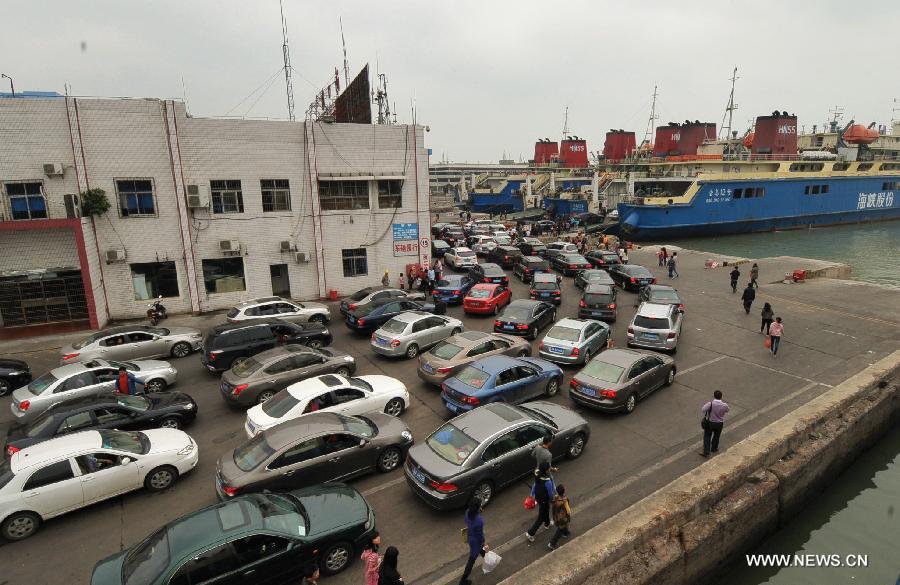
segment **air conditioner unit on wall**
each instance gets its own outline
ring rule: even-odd
[[[188,208],[207,208],[209,204],[208,198],[204,195],[188,195]]]
[[[119,249],[111,249],[106,251],[106,262],[108,263],[124,261],[126,259],[126,255],[125,250]]]
[[[43,166],[43,171],[46,176],[63,176],[64,172],[64,168],[62,164],[58,163],[44,163]]]
[[[192,195],[199,195],[199,185],[195,184],[191,184],[187,185],[187,193],[189,196]]]
[[[241,249],[241,243],[237,240],[221,240],[219,243],[221,251],[228,252],[239,252]]]
[[[303,252],[295,252],[294,255],[295,262],[299,264],[300,263],[305,263],[309,262],[308,256],[307,253]]]
[[[290,240],[286,241],[281,241],[280,244],[280,251],[283,252],[289,252],[293,250],[293,246]]]

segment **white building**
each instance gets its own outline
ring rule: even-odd
[[[156,99],[96,99],[21,94],[0,99],[0,323],[4,327],[88,319],[92,327],[101,327],[110,319],[142,317],[150,298],[162,293],[169,312],[202,312],[230,307],[241,300],[275,294],[302,300],[342,295],[379,282],[387,269],[394,284],[408,263],[427,263],[430,258],[430,232],[428,159],[421,126],[310,123],[285,121],[191,118],[182,102]],[[112,207],[102,216],[79,218],[78,193],[95,188],[104,190]]]

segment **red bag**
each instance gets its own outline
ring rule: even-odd
[[[767,349],[771,349],[771,337],[766,336],[768,337],[765,338],[764,345]]]
[[[537,504],[536,499],[530,495],[525,498],[524,503],[524,507],[527,511],[536,508]]]

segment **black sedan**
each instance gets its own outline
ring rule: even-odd
[[[26,362],[14,359],[0,359],[0,397],[4,396],[16,389],[26,385],[32,381],[32,375],[30,369]]]
[[[621,260],[616,252],[607,250],[593,250],[585,253],[585,258],[596,268],[607,269],[612,266],[622,264]]]
[[[452,247],[463,245],[466,240],[465,234],[462,228],[458,226],[450,226],[442,231],[441,239],[445,241]]]
[[[577,272],[574,282],[575,286],[583,290],[589,285],[594,284],[599,284],[614,285],[615,283],[606,271],[595,269],[590,269]]]
[[[575,274],[581,270],[591,269],[593,266],[588,260],[579,254],[564,253],[552,256],[550,259],[551,266],[556,270],[566,276],[570,276]]]
[[[401,313],[409,311],[422,311],[433,313],[435,309],[435,304],[403,299],[382,299],[358,306],[348,312],[345,322],[348,328],[360,332],[370,332],[377,329],[393,317]]]
[[[488,253],[487,258],[489,261],[497,264],[503,268],[511,268],[523,255],[522,251],[518,248],[514,246],[499,245]]]
[[[547,249],[546,245],[538,238],[530,237],[525,237],[520,240],[517,245],[525,256],[540,256],[542,252]]]
[[[639,293],[639,302],[646,302],[658,304],[667,304],[676,305],[681,312],[684,312],[684,302],[677,290],[670,286],[664,285],[651,284],[642,288]]]
[[[469,270],[470,274],[475,278],[476,282],[501,284],[505,286],[509,285],[509,278],[501,267],[494,263],[483,263],[471,267]]]
[[[446,241],[442,240],[433,240],[431,246],[431,251],[433,259],[442,259],[444,255],[451,247]]]
[[[551,452],[554,461],[566,458],[575,459],[581,455],[590,436],[590,428],[586,420],[569,408],[549,402],[537,401],[518,406],[497,402],[475,409],[450,420],[429,436],[423,445],[415,445],[409,451],[404,469],[407,483],[415,494],[435,509],[445,510],[464,506],[476,496],[484,507],[489,504],[497,490],[533,473],[535,468],[534,450],[546,436],[552,437]]]
[[[539,331],[554,322],[556,318],[556,308],[548,302],[520,299],[511,302],[497,318],[494,323],[494,331],[515,335],[521,335],[533,340],[537,338]]]
[[[189,395],[178,392],[159,392],[140,396],[108,394],[58,403],[38,417],[24,424],[11,426],[7,432],[4,449],[7,457],[24,448],[52,438],[80,431],[105,429],[136,430],[155,428],[182,428],[194,420],[197,413],[197,405]]]
[[[642,266],[633,264],[622,264],[610,267],[608,272],[618,286],[624,289],[636,292],[648,285],[656,283],[656,279],[648,269]]]

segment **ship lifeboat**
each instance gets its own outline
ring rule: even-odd
[[[752,146],[755,134],[754,132],[751,132],[744,138],[742,143],[745,148],[750,149]]]
[[[867,128],[860,124],[855,124],[851,126],[844,132],[843,137],[844,141],[850,144],[861,144],[865,145],[873,143],[879,136],[878,130]]]

